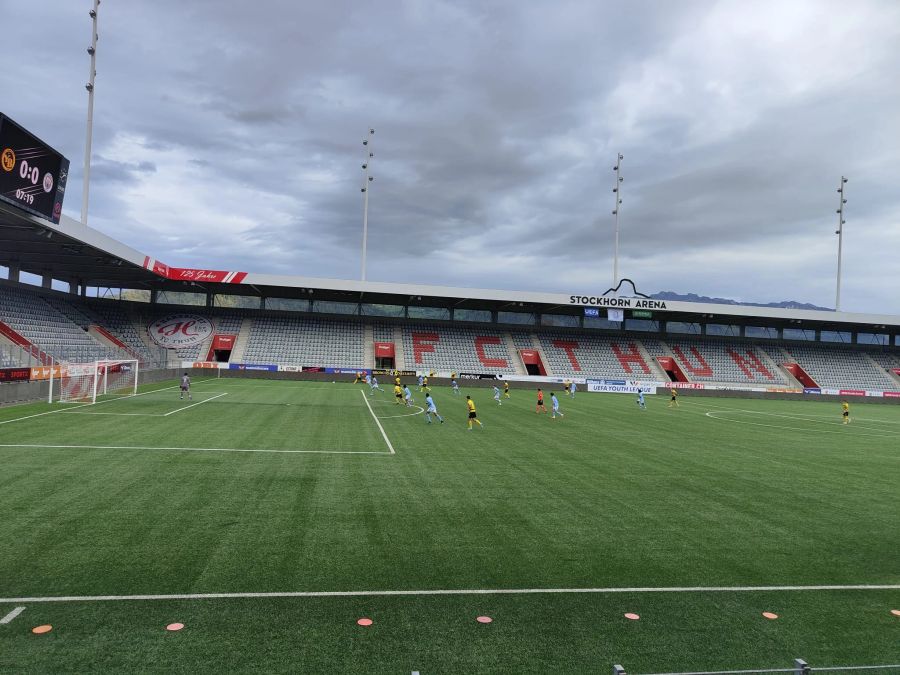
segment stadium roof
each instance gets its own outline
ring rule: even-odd
[[[536,312],[581,315],[584,306],[640,309],[653,312],[653,317],[676,321],[693,321],[782,326],[795,325],[800,322],[810,327],[839,330],[885,330],[896,332],[900,325],[900,316],[735,305],[666,301],[629,297],[615,297],[604,288],[574,289],[572,294],[559,294],[330,279],[197,268],[179,268],[171,267],[67,216],[57,226],[0,202],[0,264],[33,274],[100,287],[179,291],[286,298],[311,298],[333,301],[485,309],[517,312]]]

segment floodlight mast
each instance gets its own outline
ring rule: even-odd
[[[614,169],[616,176],[613,192],[615,197],[614,208],[611,215],[614,215],[614,229],[615,233],[614,246],[614,261],[612,287],[617,287],[619,280],[619,267],[618,262],[619,240],[619,212],[622,204],[621,193],[621,189],[624,179],[621,175],[621,164],[624,157],[621,153],[617,153],[617,160]]]
[[[365,158],[362,167],[365,173],[363,186],[361,190],[364,194],[363,232],[362,245],[361,268],[361,280],[366,281],[367,232],[368,226],[368,210],[369,192],[374,176],[370,176],[370,167],[371,161],[374,156],[372,140],[375,132],[374,128],[369,127],[367,138],[362,142],[365,149]]]
[[[90,177],[90,166],[92,142],[92,130],[94,95],[94,89],[96,74],[96,56],[97,42],[99,37],[97,31],[100,0],[93,0],[93,9],[88,13],[92,20],[92,30],[91,45],[87,50],[90,57],[90,67],[89,80],[86,86],[88,94],[88,106],[84,165],[82,207],[81,212],[81,222],[86,225],[88,217],[89,187]]]
[[[842,248],[843,226],[845,224],[844,215],[844,208],[847,200],[844,196],[844,191],[845,185],[848,181],[847,177],[841,176],[841,181],[837,191],[839,194],[839,206],[836,212],[838,215],[838,227],[835,233],[838,237],[838,249],[837,266],[836,289],[835,312],[840,311],[841,284],[842,262]]]

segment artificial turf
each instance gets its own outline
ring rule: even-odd
[[[195,382],[193,401],[181,401],[171,382],[142,389],[141,395],[82,407],[39,404],[0,409],[0,617],[21,604],[26,611],[0,629],[0,672],[224,672],[603,672],[620,662],[631,672],[789,666],[796,656],[820,666],[900,663],[900,590],[435,595],[40,602],[7,599],[58,596],[463,589],[542,589],[900,584],[900,407],[853,404],[853,424],[843,428],[836,404],[681,397],[681,408],[669,410],[663,397],[648,397],[648,411],[639,410],[631,396],[579,393],[574,400],[561,397],[564,419],[534,413],[533,392],[517,390],[498,408],[487,389],[469,389],[485,427],[467,431],[464,397],[436,387],[433,396],[447,423],[427,425],[418,411],[395,407],[390,392],[367,396],[362,385],[226,379]],[[377,415],[396,454],[392,454],[371,413]],[[53,624],[46,635],[32,635],[32,626]],[[177,634],[163,629],[174,620],[186,624]],[[375,622],[365,629],[354,622],[365,615]]]

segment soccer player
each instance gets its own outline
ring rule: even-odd
[[[402,384],[401,379],[399,375],[396,375],[395,378],[395,386],[401,386],[402,388]]]
[[[574,381],[570,382],[570,387],[569,394],[571,398],[575,397],[576,388],[576,384]]]
[[[418,385],[419,391],[423,391],[423,384],[424,378],[421,374],[418,377]]]
[[[356,371],[355,377],[354,384],[359,384],[362,380],[362,372],[360,371]]]
[[[428,378],[427,376],[423,376],[422,387],[423,391],[427,392],[431,391],[430,390],[428,383]]]
[[[186,392],[190,400],[192,400],[192,395],[190,391],[190,377],[186,371],[181,378],[180,389],[180,399],[184,400],[183,399]]]
[[[407,407],[412,407],[412,394],[410,389],[408,385],[404,385],[403,388],[404,399]]]
[[[674,407],[680,407],[677,399],[678,393],[676,387],[670,387],[670,401],[667,407],[671,408]]]
[[[366,373],[364,379],[365,383],[371,387],[371,375],[368,373]]]
[[[370,395],[374,395],[375,390],[383,392],[384,390],[380,388],[376,377],[372,375],[370,387],[371,387]]]
[[[472,430],[473,426],[473,422],[476,423],[483,429],[483,425],[480,420],[477,419],[476,410],[475,404],[467,394],[466,399],[467,399],[468,419],[468,430]]]
[[[646,408],[643,389],[638,388],[638,397],[636,402],[640,409],[646,410]]]
[[[537,391],[538,396],[537,400],[536,409],[536,414],[541,412],[546,413],[546,409],[544,405],[544,396],[542,390],[540,387]]]
[[[451,384],[452,390],[455,395],[460,395],[460,393],[457,380],[456,381],[455,377],[451,379]]]
[[[508,399],[510,398],[509,389],[510,389],[508,381],[504,381],[504,398]]]
[[[494,386],[493,389],[494,395],[493,397],[496,402],[497,400],[498,406],[503,404],[502,403],[500,397],[500,389],[496,386]]]
[[[551,395],[552,415],[551,419],[555,419],[558,413],[559,417],[564,417],[564,415],[559,409],[559,402],[554,392],[551,392]]]
[[[841,404],[843,424],[846,425],[850,423],[849,410],[849,403],[844,399]]]
[[[443,418],[439,415],[430,393],[426,393],[425,398],[426,406],[425,417],[428,424],[432,424],[431,416],[434,415],[442,425],[444,422]]]
[[[402,403],[403,395],[403,391],[400,386],[395,384],[394,388],[395,402],[396,405],[400,405]]]
[[[569,394],[570,386],[570,382],[567,378],[563,383],[564,385],[564,391],[566,396],[570,395]]]

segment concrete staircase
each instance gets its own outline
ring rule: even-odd
[[[241,326],[238,332],[233,349],[231,354],[230,361],[239,363],[243,361],[249,341],[250,334],[252,327],[253,319],[249,317],[245,317],[242,321]]]
[[[374,357],[374,331],[371,324],[366,324],[364,327],[364,335],[363,340],[364,348],[363,363],[366,368],[374,368],[375,364]]]
[[[405,362],[405,355],[403,349],[403,328],[395,325],[393,333],[393,339],[395,347],[395,370],[406,370],[407,368]]]
[[[637,374],[640,377],[644,377],[667,383],[669,379],[665,372],[656,360],[649,352],[639,340],[635,340],[635,344],[639,353],[647,364],[651,371],[649,375]],[[664,347],[668,350],[668,346]]]
[[[544,366],[547,376],[554,376],[549,363],[549,362],[544,353],[539,339],[536,334],[532,333],[531,336],[532,347],[538,354]]]
[[[502,336],[506,345],[510,363],[513,367],[517,375],[527,375],[527,372],[516,348],[514,342],[510,333],[506,333]]]

